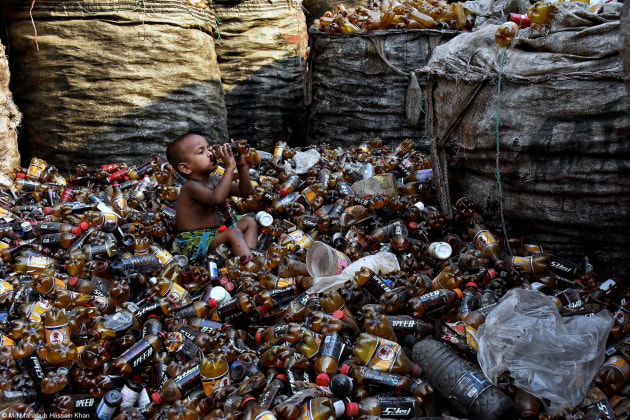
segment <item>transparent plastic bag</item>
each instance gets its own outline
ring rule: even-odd
[[[592,316],[579,316],[563,317],[559,314],[558,307],[546,296],[538,291],[512,288],[501,300],[499,304],[487,317],[485,323],[480,326],[475,337],[479,345],[478,360],[485,375],[496,385],[498,376],[506,370],[515,381],[515,385],[544,401],[553,414],[564,406],[577,406],[585,396],[590,384],[604,360],[605,344],[613,323],[612,314],[604,310]]]

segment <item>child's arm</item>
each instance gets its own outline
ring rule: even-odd
[[[253,187],[251,183],[249,172],[247,164],[245,157],[241,155],[236,164],[236,166],[239,175],[239,179],[238,183],[233,183],[230,190],[230,194],[236,196],[245,197],[252,193]]]
[[[223,162],[225,170],[223,176],[219,177],[211,177],[210,182],[214,187],[209,189],[200,184],[195,183],[191,183],[189,195],[196,201],[206,205],[222,208],[230,193],[233,179],[233,174],[236,164],[233,154],[229,145],[218,146],[215,152],[216,156]]]

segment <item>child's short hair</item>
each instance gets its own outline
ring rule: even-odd
[[[174,140],[167,146],[166,153],[167,160],[176,171],[179,172],[178,166],[184,159],[184,154],[180,144],[187,138],[193,135],[198,135],[203,137],[203,135],[196,132],[190,131],[186,133],[181,135]]]

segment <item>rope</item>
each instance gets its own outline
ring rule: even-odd
[[[29,13],[32,25],[34,29],[34,36],[36,48],[37,51],[39,51],[38,40],[37,30],[35,24],[32,13],[33,9],[35,5],[36,0],[33,0],[30,8]]]
[[[400,75],[408,77],[410,76],[410,74],[399,69],[391,63],[390,63],[384,53],[384,46],[382,41],[382,37],[377,38],[382,42],[377,42],[374,37],[368,37],[374,46],[376,51],[379,56],[383,61],[385,63],[395,72]]]
[[[501,180],[500,159],[500,144],[499,137],[500,115],[501,110],[500,106],[501,88],[501,76],[503,72],[503,67],[504,59],[507,50],[507,46],[504,48],[501,56],[499,73],[498,78],[497,105],[496,134],[496,156],[495,160],[496,166],[496,175],[499,198],[500,212],[502,228],[506,244],[506,247],[512,256],[512,252],[511,247],[507,246],[508,241],[508,237],[505,223],[503,201],[503,196]]]

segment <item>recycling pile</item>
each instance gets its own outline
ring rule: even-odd
[[[254,259],[244,263],[221,245],[201,263],[190,262],[176,248],[174,225],[178,189],[185,180],[158,157],[142,165],[108,164],[94,170],[79,164],[74,174],[64,175],[48,162],[34,158],[29,167],[1,174],[2,248],[0,387],[0,416],[12,418],[43,417],[141,419],[252,419],[262,415],[280,419],[379,418],[566,418],[609,418],[626,413],[630,404],[623,387],[628,378],[626,315],[620,280],[600,278],[587,261],[569,261],[525,240],[508,240],[487,228],[473,200],[463,196],[456,201],[456,217],[446,221],[437,204],[429,158],[408,140],[392,149],[376,139],[348,151],[324,146],[292,149],[280,141],[272,153],[245,148],[255,191],[248,197],[230,199],[225,208],[226,218],[238,213],[258,220],[260,233]],[[605,333],[607,362],[596,366],[586,398],[555,413],[546,407],[544,398],[517,386],[507,370],[493,385],[479,373],[476,333],[508,294],[517,290],[544,296],[561,319],[606,317],[611,323]],[[435,344],[450,363],[439,369],[420,351]],[[606,310],[617,314],[614,323]],[[483,400],[485,412],[476,412]]]

